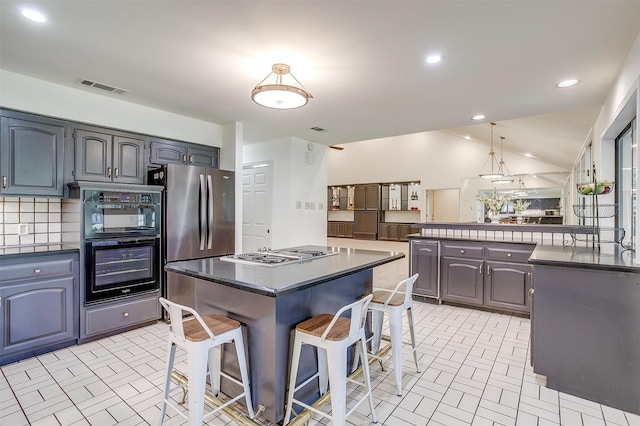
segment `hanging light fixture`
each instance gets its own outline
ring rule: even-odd
[[[528,192],[522,179],[522,176],[519,177],[518,187],[513,193],[514,196],[522,197],[523,196],[527,196]]]
[[[251,94],[252,100],[258,104],[265,107],[277,109],[294,109],[306,105],[312,96],[293,75],[290,71],[290,66],[279,63],[272,66],[272,72],[259,83],[256,85]],[[297,86],[283,83],[283,78],[289,74]],[[275,82],[264,84],[270,76],[275,76]]]
[[[486,173],[480,173],[479,176],[483,178],[490,179],[494,179],[502,177],[504,175],[499,171],[500,167],[495,157],[495,152],[493,146],[493,127],[497,124],[494,122],[490,122],[491,127],[490,140],[490,149],[489,156],[483,165],[482,169],[483,171],[488,161],[491,165],[490,172]],[[494,162],[497,167],[497,171],[494,167]]]
[[[500,153],[499,172],[501,175],[501,177],[492,181],[492,183],[498,184],[502,184],[513,183],[514,179],[508,177],[510,174],[503,159],[503,144],[505,137],[501,136],[500,149]]]

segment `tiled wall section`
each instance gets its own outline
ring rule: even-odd
[[[593,234],[580,234],[573,236],[571,234],[562,232],[530,232],[507,230],[460,229],[444,228],[422,228],[419,235],[427,237],[449,238],[472,239],[521,242],[526,242],[537,243],[543,245],[566,246],[573,246],[571,245],[590,247],[593,242]]]
[[[0,246],[10,246],[68,242],[79,242],[80,230],[80,201],[73,199],[19,197],[0,197],[0,228],[2,232],[0,236]],[[27,225],[28,234],[20,235],[20,224]]]

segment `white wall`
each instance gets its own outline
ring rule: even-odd
[[[487,144],[483,144],[437,131],[433,131],[345,144],[345,150],[328,150],[328,167],[329,185],[341,185],[361,183],[382,182],[420,181],[422,190],[461,188],[463,179],[475,178],[481,170],[485,161],[488,157],[489,148]],[[558,167],[516,154],[504,152],[504,159],[511,173],[516,174],[551,172],[562,172]],[[426,221],[426,197],[422,197],[421,216],[420,221]],[[486,130],[489,134],[489,124]]]
[[[213,146],[220,147],[222,142],[222,129],[219,125],[160,110],[126,102],[126,95],[103,95],[92,92],[98,89],[80,88],[76,89],[32,78],[0,69],[0,106],[32,113],[146,134]],[[117,99],[112,96],[121,96],[122,99]]]
[[[326,147],[312,142],[313,151],[308,151],[308,141],[292,137],[243,146],[243,164],[250,164],[271,161],[272,169],[271,247],[275,249],[307,244],[318,245],[326,245],[327,195],[327,184]],[[307,160],[307,152],[311,152],[314,165]],[[314,203],[314,209],[305,209],[306,203]],[[296,208],[299,201],[301,208]]]

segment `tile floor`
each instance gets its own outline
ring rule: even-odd
[[[528,361],[529,319],[463,308],[415,301],[414,316],[422,373],[416,373],[409,358],[403,366],[403,397],[396,396],[391,364],[387,361],[384,373],[376,363],[371,370],[377,414],[380,426],[433,425],[453,426],[460,425],[615,425],[640,426],[639,416],[544,388],[544,378],[533,373]],[[158,425],[165,358],[167,325],[159,323],[83,345],[64,349],[0,368],[0,426],[36,425]],[[349,424],[362,425],[371,423],[366,402],[348,420]],[[221,415],[208,421],[210,425],[234,424],[228,419]],[[165,425],[187,424],[171,411]],[[175,368],[184,371],[184,355],[180,355]],[[350,389],[350,396],[355,397],[360,389]],[[375,272],[374,279],[385,275]],[[322,424],[312,419],[311,424]]]

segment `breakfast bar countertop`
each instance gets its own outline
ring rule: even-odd
[[[165,270],[217,283],[251,292],[274,297],[297,291],[358,272],[362,271],[400,259],[404,257],[404,253],[396,252],[388,252],[320,246],[302,246],[295,249],[314,250],[320,250],[330,252],[338,252],[338,254],[291,263],[269,266],[257,265],[229,262],[222,260],[218,257],[172,262],[165,265]]]

